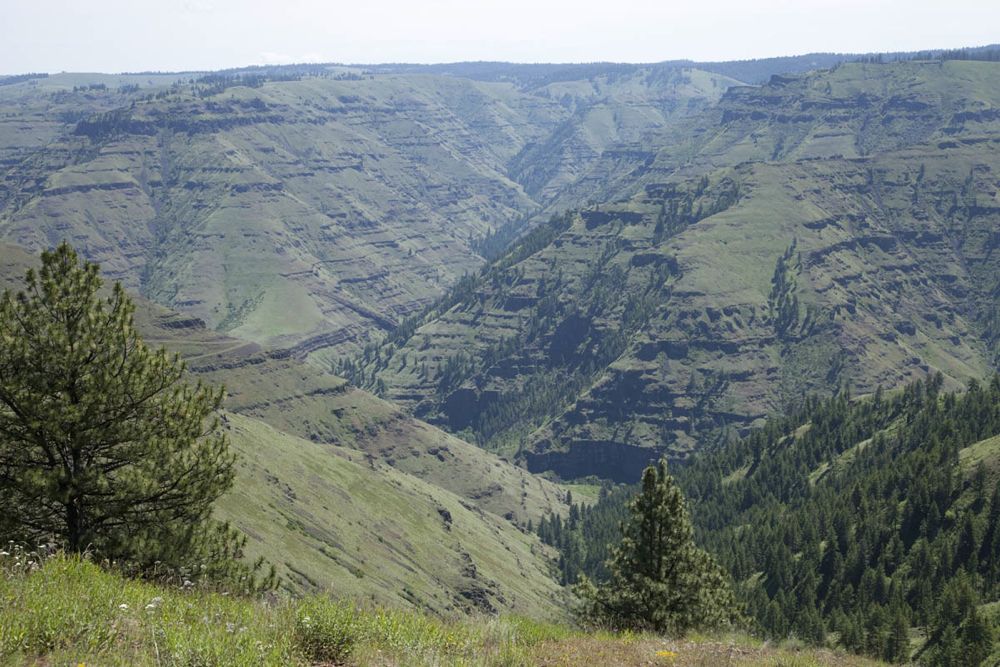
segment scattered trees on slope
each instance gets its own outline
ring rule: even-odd
[[[1000,485],[995,471],[999,449],[987,447],[978,453],[991,465],[971,466],[959,451],[1000,433],[1000,377],[985,385],[973,382],[963,394],[943,394],[940,375],[910,385],[890,397],[881,393],[856,401],[845,391],[827,400],[809,398],[795,414],[774,419],[745,438],[708,452],[677,472],[678,482],[690,499],[696,540],[715,556],[737,582],[737,592],[761,633],[774,638],[796,637],[816,644],[832,643],[890,661],[918,660],[927,664],[979,664],[992,649],[993,629],[982,604],[1000,599]],[[565,572],[601,576],[593,564],[615,538],[613,516],[626,503],[627,493],[612,490],[593,507],[576,509],[578,520],[554,530],[551,518],[540,523],[542,539],[560,546]],[[910,627],[923,628],[926,643],[914,654],[908,637]]]

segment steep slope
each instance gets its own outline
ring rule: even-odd
[[[634,479],[649,459],[664,451],[677,459],[731,425],[742,428],[797,401],[807,391],[828,391],[844,382],[867,394],[940,369],[954,388],[995,368],[1000,267],[996,250],[1000,209],[997,150],[1000,139],[1000,65],[982,62],[845,65],[831,72],[777,80],[760,89],[733,89],[716,108],[690,121],[704,129],[658,150],[650,166],[630,172],[629,201],[598,206],[553,221],[381,349],[361,360],[355,376],[385,389],[385,396],[409,405],[417,414],[457,431],[468,428],[482,444],[522,451],[529,467],[571,477],[593,474],[623,480]]]
[[[482,262],[471,246],[494,229],[517,225],[611,146],[678,118],[717,99],[735,80],[694,70],[640,68],[625,76],[598,72],[534,87],[429,74],[376,73],[359,68],[319,67],[309,73],[219,74],[146,91],[95,90],[80,94],[22,82],[0,97],[2,108],[34,137],[30,147],[12,144],[4,156],[7,172],[0,198],[0,237],[35,251],[65,237],[132,289],[159,303],[200,317],[212,328],[273,347],[290,348],[322,365],[368,341],[436,298],[463,274],[478,269]],[[75,116],[65,107],[80,104]]]
[[[407,415],[397,407],[347,384],[343,379],[319,371],[281,352],[276,353],[211,332],[198,320],[150,309],[140,325],[150,343],[182,352],[194,377],[227,387],[226,409],[255,418],[280,430],[320,444],[355,449],[361,459],[373,464],[384,464],[448,490],[480,508],[520,523],[559,507],[565,494],[557,487],[470,444]]]
[[[482,511],[461,497],[380,463],[370,462],[354,450],[311,442],[278,431],[258,420],[229,413],[223,418],[238,458],[235,488],[219,502],[219,514],[248,535],[248,556],[263,556],[277,567],[285,585],[298,592],[326,590],[348,598],[368,598],[380,603],[403,603],[440,613],[463,611],[514,611],[538,618],[562,617],[561,592],[551,575],[550,556],[533,536],[491,513]]]
[[[635,145],[643,143],[650,134],[672,126],[718,99],[726,90],[741,82],[700,70],[649,66],[639,67],[634,71],[585,80],[555,80],[532,90],[534,94],[560,100],[562,104],[569,106],[573,112],[542,141],[529,144],[510,162],[510,175],[539,203],[556,209],[572,207],[590,201],[603,201],[614,184],[596,164],[630,158]],[[574,194],[564,196],[565,189]]]
[[[564,491],[477,448],[403,414],[398,409],[288,356],[211,332],[198,319],[177,315],[139,298],[136,319],[147,343],[177,351],[187,360],[192,377],[228,388],[223,423],[239,456],[235,488],[220,501],[219,512],[249,535],[248,553],[267,557],[294,591],[330,590],[342,595],[405,603],[443,613],[459,610],[514,610],[536,616],[560,616],[558,587],[550,575],[550,555],[518,525],[564,509]],[[17,287],[25,270],[36,263],[38,258],[15,246],[0,245],[0,287]]]
[[[729,553],[728,563],[736,578],[746,580],[751,606],[771,634],[784,635],[794,625],[796,634],[824,638],[827,630],[836,631],[843,646],[895,662],[907,662],[916,657],[933,664],[955,664],[961,654],[971,664],[995,664],[996,658],[984,660],[996,646],[978,641],[968,628],[979,613],[984,622],[995,623],[990,608],[976,605],[996,602],[1000,502],[995,473],[971,463],[970,450],[990,461],[995,455],[991,443],[1000,430],[1000,383],[995,378],[988,386],[972,385],[964,394],[940,396],[937,380],[908,386],[896,395],[851,404],[844,396],[815,406],[742,444],[743,455],[731,447],[687,474],[687,487],[697,489],[698,522],[704,537],[720,553]],[[911,645],[909,632],[887,631],[890,626],[921,626],[924,641]],[[941,632],[950,625],[963,637],[957,642]],[[969,576],[982,575],[983,585],[971,588]],[[735,535],[746,525],[753,525],[752,535]],[[950,616],[946,609],[953,601],[960,601]]]
[[[75,123],[91,114],[109,111],[129,104],[138,94],[168,86],[184,77],[177,74],[115,75],[62,73],[58,74],[26,75],[0,78],[0,172],[3,186],[0,190],[0,206],[7,207],[13,205],[7,198],[31,186],[23,181],[40,167],[36,161],[44,156],[47,148],[74,128]],[[53,158],[47,168],[54,168],[56,164]]]
[[[289,434],[324,445],[354,449],[370,464],[383,463],[453,492],[482,509],[521,523],[552,511],[558,511],[565,494],[560,488],[468,443],[407,415],[400,408],[349,385],[342,379],[302,363],[284,351],[273,351],[208,330],[200,320],[173,312],[139,298],[135,322],[147,343],[180,353],[193,377],[226,388],[225,408],[231,412],[253,417]],[[37,257],[18,247],[0,243],[0,288],[17,288],[26,270],[37,262]]]
[[[335,331],[345,341],[371,326],[391,327],[397,315],[436,295],[441,287],[477,265],[467,246],[468,239],[530,211],[533,203],[500,173],[504,141],[521,142],[520,137],[496,136],[526,120],[507,118],[505,100],[447,80],[386,79],[375,81],[321,79],[234,87],[203,97],[188,87],[172,90],[170,98],[140,100],[134,107],[80,121],[74,134],[61,139],[71,159],[48,173],[27,203],[5,216],[4,236],[32,250],[67,235],[112,275],[163,304],[184,309],[217,327],[258,341],[286,346]],[[464,119],[449,103],[473,108]],[[476,108],[488,105],[493,113],[476,114]]]

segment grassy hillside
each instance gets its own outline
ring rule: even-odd
[[[345,371],[430,420],[507,452],[520,450],[530,467],[572,477],[594,474],[629,480],[659,451],[678,459],[732,425],[743,428],[798,401],[807,391],[826,392],[845,382],[865,394],[941,370],[952,388],[988,375],[996,363],[998,291],[996,143],[1000,142],[1000,67],[994,62],[845,64],[831,72],[776,79],[764,87],[731,89],[717,107],[691,119],[686,134],[661,134],[665,148],[650,147],[649,160],[624,162],[616,178],[629,183],[627,201],[590,207],[541,229],[419,321]]]
[[[227,387],[226,410],[254,417],[284,432],[317,443],[355,449],[372,461],[383,463],[458,494],[480,508],[523,524],[530,519],[558,509],[566,494],[560,488],[444,432],[412,418],[397,407],[347,384],[344,380],[305,364],[283,351],[274,351],[210,331],[197,319],[171,312],[139,298],[136,321],[147,343],[155,347],[162,346],[181,354],[194,378]],[[33,255],[16,246],[0,245],[0,288],[17,288],[26,270],[37,261]]]
[[[282,431],[322,445],[352,448],[367,460],[384,464],[456,493],[482,509],[524,523],[561,504],[564,493],[554,485],[453,436],[409,416],[395,406],[347,384],[343,379],[324,373],[305,363],[221,336],[181,316],[166,313],[147,321],[145,329],[150,343],[181,351],[194,377],[227,387],[226,407],[232,411],[254,417]]]
[[[464,498],[365,457],[355,450],[314,443],[282,433],[257,420],[227,412],[223,419],[238,458],[236,485],[218,504],[218,514],[249,535],[248,555],[262,556],[275,565],[292,591],[329,591],[339,596],[397,605],[406,603],[418,609],[444,613],[474,610],[482,612],[510,610],[536,618],[558,618],[565,614],[564,594],[550,575],[550,557],[534,537],[496,515],[481,510]]]
[[[12,665],[62,664],[137,665],[412,665],[571,665],[598,660],[604,665],[656,665],[684,667],[716,665],[720,659],[738,666],[864,667],[875,663],[833,652],[771,647],[743,636],[703,637],[674,640],[650,636],[595,634],[511,616],[445,621],[415,613],[312,598],[293,603],[284,599],[270,604],[205,592],[133,582],[102,571],[92,564],[58,556],[43,561],[37,570],[2,554],[0,568],[0,662]]]

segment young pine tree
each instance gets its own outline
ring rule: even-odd
[[[125,561],[134,567],[196,568],[226,580],[251,581],[250,571],[230,561],[241,553],[242,541],[231,529],[210,519],[212,505],[233,483],[233,458],[224,435],[217,432],[213,413],[221,404],[222,390],[184,383],[182,363],[162,350],[152,351],[142,341],[133,324],[134,306],[118,283],[107,297],[99,294],[102,283],[96,264],[82,262],[66,243],[43,255],[40,271],[28,270],[25,289],[16,295],[6,290],[0,299],[0,507],[0,533],[31,544],[54,539],[70,552],[89,551],[102,558]]]
[[[622,526],[622,540],[608,561],[609,581],[596,586],[584,577],[577,589],[583,601],[582,614],[586,621],[618,628],[630,628],[680,634],[690,629],[717,627],[740,616],[726,576],[710,555],[695,546],[692,539],[692,529],[682,494],[667,471],[662,460],[656,467],[647,467],[642,478],[642,490],[630,505],[631,516]]]

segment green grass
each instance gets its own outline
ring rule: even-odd
[[[601,485],[592,483],[565,483],[558,486],[572,493],[573,502],[591,505],[596,503],[600,497]]]
[[[596,632],[509,615],[444,617],[328,597],[248,599],[213,591],[128,580],[81,558],[58,555],[43,557],[10,547],[0,555],[0,665],[59,665],[229,667],[332,665],[394,665],[527,667],[531,665],[620,665],[707,666],[716,664],[801,667],[823,666],[860,667],[876,663],[827,651],[769,646],[743,634],[701,635],[670,639],[646,634]]]
[[[127,580],[103,571],[92,563],[59,556],[42,563],[40,569],[11,573],[11,557],[2,558],[6,576],[0,581],[0,655],[9,664],[29,663],[42,655],[54,664],[103,664],[252,665],[300,662],[289,628],[293,623],[293,611],[285,605],[266,610],[234,597],[213,593],[164,588]]]
[[[959,460],[963,471],[967,474],[972,474],[980,464],[984,465],[988,473],[994,477],[1000,475],[1000,435],[979,442],[962,449],[959,453]]]
[[[512,617],[443,619],[418,613],[317,597],[257,601],[214,592],[161,586],[125,579],[77,558],[58,555],[33,566],[14,565],[13,556],[0,556],[0,663],[7,664],[51,664],[237,666],[329,664],[347,661],[357,664],[526,664],[525,651],[536,643],[570,635],[571,629]]]

